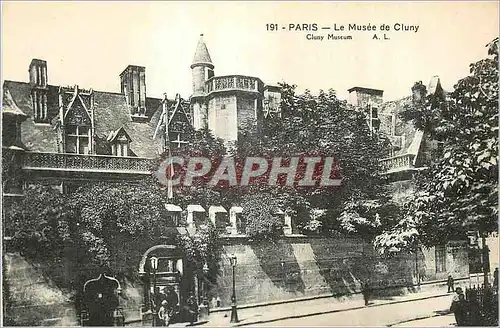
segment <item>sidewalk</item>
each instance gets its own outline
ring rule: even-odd
[[[332,297],[293,303],[272,305],[252,308],[238,309],[238,313],[239,323],[230,323],[231,311],[218,312],[214,312],[210,314],[208,322],[200,322],[194,325],[209,327],[232,327],[245,326],[272,322],[289,319],[300,318],[317,315],[348,311],[365,308],[361,295],[357,295],[349,299],[343,298],[336,299]],[[446,288],[436,288],[438,289],[404,295],[371,300],[369,307],[375,307],[392,304],[408,302],[427,299],[444,297],[453,295],[450,293],[446,293]],[[184,324],[177,324],[172,326],[182,327],[187,326]]]
[[[456,327],[455,319],[453,314],[446,314],[444,315],[436,315],[428,318],[424,318],[410,321],[394,325],[392,327]]]

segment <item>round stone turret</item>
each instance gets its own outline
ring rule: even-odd
[[[213,64],[209,53],[206,45],[203,39],[203,34],[200,34],[200,38],[197,46],[191,67],[191,69],[195,68],[197,66],[204,66],[209,68],[214,69],[214,65]]]
[[[201,34],[199,40],[191,67],[192,71],[193,92],[193,96],[198,96],[206,94],[204,88],[207,80],[214,76],[214,66],[212,62],[206,45],[203,39],[203,34]]]

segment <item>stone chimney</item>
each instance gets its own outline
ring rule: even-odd
[[[414,103],[418,103],[422,101],[424,101],[423,100],[427,94],[427,88],[423,85],[422,81],[417,81],[412,88],[412,100]]]
[[[130,109],[131,115],[136,116],[145,116],[146,110],[146,94],[145,71],[145,67],[132,65],[130,65],[120,74],[121,86],[121,93],[125,95],[128,105]]]
[[[47,100],[47,87],[48,83],[47,72],[47,63],[45,60],[37,59],[32,59],[32,60],[29,66],[29,74],[31,89],[30,96],[31,94],[31,103],[33,111],[33,119],[35,123],[49,123]]]
[[[32,60],[29,67],[29,73],[30,83],[33,87],[37,87],[46,88],[48,83],[47,72],[47,63],[45,60],[37,59],[32,59]]]
[[[348,89],[349,95],[349,103],[355,106],[364,108],[369,105],[375,106],[379,107],[383,102],[383,90],[374,89],[370,88],[362,87],[355,87]]]

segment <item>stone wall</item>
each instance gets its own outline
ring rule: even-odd
[[[245,128],[245,125],[253,121],[257,120],[256,114],[257,115],[256,98],[246,97],[240,94],[237,98],[237,115],[238,129]]]
[[[211,307],[215,308],[219,298],[221,307],[229,307],[232,290],[232,269],[228,255],[235,254],[237,258],[237,265],[235,269],[236,291],[239,306],[244,305],[326,295],[347,296],[359,293],[362,281],[368,280],[378,296],[400,295],[415,290],[414,286],[417,282],[415,271],[417,267],[422,282],[445,279],[451,273],[455,279],[468,276],[468,261],[466,249],[463,244],[450,244],[446,249],[446,272],[436,272],[435,248],[421,250],[418,256],[418,266],[415,265],[415,254],[402,255],[389,259],[380,258],[374,251],[371,245],[354,238],[334,238],[295,236],[283,237],[275,242],[252,242],[243,237],[230,237],[223,239],[224,245],[220,271],[217,284],[212,286],[210,292]],[[42,276],[35,267],[17,254],[6,252],[6,281],[9,287],[9,308],[5,316],[26,325],[55,323],[61,325],[76,325],[76,312],[69,296],[52,286],[51,282]],[[120,300],[127,321],[140,319],[140,306],[143,302],[142,284],[138,281],[120,281],[123,291]]]
[[[418,267],[421,282],[444,279],[451,273],[455,278],[468,276],[467,253],[464,247],[449,248],[450,253],[446,258],[448,271],[436,273],[434,254],[434,248],[423,250],[418,257],[418,266],[415,266],[415,254],[401,255],[391,259],[382,259],[374,251],[372,246],[357,239],[346,239],[299,237],[287,237],[275,243],[252,243],[247,240],[239,238],[228,239],[224,248],[224,256],[217,286],[213,286],[210,297],[215,300],[220,298],[220,307],[229,306],[232,290],[232,269],[230,265],[228,255],[233,254],[239,259],[235,269],[236,281],[236,291],[239,305],[282,300],[330,294],[339,295],[348,295],[360,292],[361,282],[368,279],[378,294],[399,294],[414,290],[413,285],[417,283],[415,271]]]
[[[218,95],[208,101],[208,128],[213,131],[214,135],[225,140],[237,140],[237,119],[236,96],[232,95],[224,96]]]
[[[422,250],[422,256],[423,260],[421,265],[424,265],[421,273],[423,281],[430,280],[443,280],[447,279],[448,275],[451,275],[455,278],[460,277],[468,277],[469,273],[468,269],[469,265],[467,247],[465,242],[451,242],[443,248],[446,260],[444,267],[441,266],[442,271],[438,271],[438,266],[436,264],[436,256],[439,255],[439,251],[434,247]]]
[[[371,104],[375,106],[381,106],[383,102],[383,98],[382,95],[376,95],[368,93],[361,91],[352,91],[349,95],[349,103],[356,106],[363,107],[368,106],[366,105]]]
[[[26,326],[41,325],[74,326],[78,325],[77,314],[70,296],[66,293],[55,287],[51,280],[43,276],[36,268],[33,264],[27,261],[17,253],[4,253],[3,260],[4,258],[4,291],[3,291],[5,306],[5,310],[3,320],[3,325],[17,325]]]

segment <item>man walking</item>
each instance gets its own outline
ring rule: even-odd
[[[369,304],[369,300],[371,293],[371,288],[367,279],[361,286],[361,290],[364,300],[365,306],[368,306]]]
[[[447,292],[449,293],[454,291],[454,280],[451,274],[450,276],[449,274],[447,282],[448,290]]]

